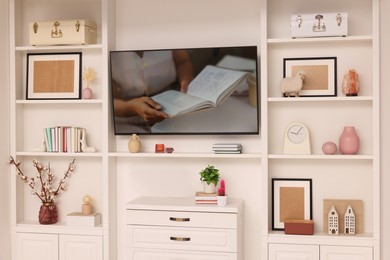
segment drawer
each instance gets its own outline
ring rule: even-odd
[[[144,249],[128,249],[128,259],[139,260],[170,260],[174,259],[187,260],[237,260],[237,253],[230,253],[200,252],[188,251],[166,250]]]
[[[127,228],[127,247],[138,248],[172,249],[173,250],[195,250],[221,252],[237,252],[237,234],[236,230],[228,229],[212,229],[190,228],[181,228],[167,227],[128,225]]]
[[[222,228],[237,229],[238,222],[236,213],[227,213],[205,212],[197,212],[175,211],[165,211],[143,210],[126,210],[126,224],[139,225],[166,226],[177,227],[192,227],[209,228],[207,227],[216,228]]]

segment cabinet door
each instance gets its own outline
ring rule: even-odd
[[[102,236],[90,236],[68,235],[60,235],[59,241],[60,249],[60,255],[59,260],[73,260],[77,259],[90,260],[103,260],[102,240]]]
[[[298,245],[276,244],[270,244],[269,247],[269,260],[319,260],[319,246],[315,245]]]
[[[46,234],[24,233],[16,233],[16,260],[58,260],[58,235],[52,234]]]
[[[373,258],[373,249],[370,247],[356,247],[334,246],[321,246],[320,248],[320,252],[321,260],[372,260]]]

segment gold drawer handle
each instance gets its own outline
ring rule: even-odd
[[[170,237],[170,240],[175,241],[189,241],[192,240],[188,237]]]
[[[170,217],[169,219],[170,221],[183,222],[189,222],[190,220],[190,218],[182,218]]]

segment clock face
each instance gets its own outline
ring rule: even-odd
[[[295,125],[291,125],[288,129],[287,136],[290,141],[295,144],[299,144],[303,142],[307,137],[308,134],[306,129],[303,125],[299,124],[293,124]]]

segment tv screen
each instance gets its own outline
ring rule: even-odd
[[[115,135],[146,134],[259,134],[258,73],[257,63],[258,59],[256,46],[236,46],[231,47],[143,50],[127,50],[111,51],[110,56],[112,103],[114,129]]]

